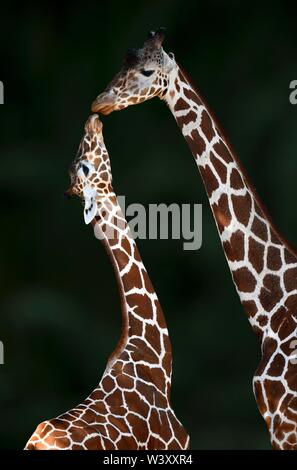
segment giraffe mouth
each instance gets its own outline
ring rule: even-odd
[[[115,101],[112,97],[107,95],[106,93],[102,93],[93,101],[92,106],[91,108],[92,112],[98,113],[98,112],[103,114],[106,115],[110,114],[115,108]]]
[[[104,102],[103,104],[94,106],[92,106],[92,111],[94,112],[98,112],[104,115],[107,115],[111,113],[114,109],[114,107],[110,105],[104,105]]]

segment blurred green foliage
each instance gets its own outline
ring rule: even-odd
[[[92,101],[119,68],[126,48],[140,46],[148,30],[164,25],[168,28],[164,49],[174,51],[177,59],[190,74],[218,117],[275,221],[290,241],[294,242],[297,233],[296,196],[297,107],[289,104],[289,82],[297,77],[296,46],[296,3],[278,0],[267,2],[208,1],[204,2],[177,0],[159,2],[153,1],[109,2],[58,4],[25,4],[12,8],[1,6],[0,30],[1,78],[5,87],[5,104],[0,106],[1,198],[1,251],[0,339],[5,343],[5,365],[0,367],[0,448],[22,448],[40,420],[55,416],[80,402],[96,385],[104,369],[106,359],[116,343],[120,329],[120,304],[113,271],[102,246],[94,239],[91,228],[84,226],[79,200],[65,201],[62,194],[69,184],[68,167],[75,155]],[[207,199],[193,159],[169,112],[161,102],[154,100],[104,118],[105,140],[111,156],[115,189],[130,202],[152,202],[203,203],[203,247],[197,252],[182,251],[182,241],[139,241],[138,245],[167,317],[174,349],[173,404],[177,414],[191,435],[191,447],[195,449],[220,449],[269,448],[269,440],[265,425],[257,410],[250,382],[259,359],[259,347],[237,298],[209,209]]]

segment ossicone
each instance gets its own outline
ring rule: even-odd
[[[147,36],[147,40],[145,42],[146,45],[150,45],[150,46],[154,45],[156,47],[161,47],[165,37],[166,29],[165,27],[161,27],[154,31],[150,31]]]

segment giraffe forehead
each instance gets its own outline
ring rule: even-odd
[[[138,63],[141,65],[151,63],[151,65],[158,65],[162,66],[164,63],[164,53],[162,48],[158,48],[158,49],[150,47],[144,47],[138,51],[138,56],[139,58]]]
[[[161,68],[164,64],[164,54],[163,50],[153,50],[141,49],[137,51],[137,59],[132,63],[125,64],[119,74],[115,77],[115,81],[118,86],[122,86],[127,79],[131,79],[132,80],[135,76],[135,71],[139,71],[145,67],[146,69],[159,67]]]
[[[93,139],[87,138],[85,138],[79,150],[78,155],[77,161],[79,161],[83,159],[86,159],[90,161],[93,161],[100,158],[104,153],[107,153],[106,149],[103,143],[95,136]]]

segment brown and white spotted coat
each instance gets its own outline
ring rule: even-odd
[[[165,319],[156,294],[141,259],[136,245],[112,188],[112,179],[109,159],[102,136],[102,125],[97,115],[92,115],[86,123],[84,136],[80,145],[78,155],[71,169],[72,186],[69,192],[85,198],[85,220],[92,223],[95,236],[102,241],[114,267],[121,297],[122,319],[122,333],[116,348],[109,358],[104,374],[99,384],[86,400],[68,412],[40,424],[26,445],[26,450],[44,450],[135,449],[186,449],[189,444],[189,437],[181,424],[176,417],[170,405],[170,395],[172,368],[172,351]]]
[[[142,49],[130,52],[128,62],[106,89],[93,103],[92,109],[106,114],[157,96],[166,102],[175,118],[188,144],[197,164],[204,183],[226,257],[240,300],[252,326],[261,343],[262,358],[253,379],[254,391],[258,407],[266,422],[270,433],[273,448],[297,450],[297,362],[296,358],[297,340],[297,255],[276,230],[244,172],[238,159],[232,150],[209,109],[184,72],[175,61],[172,54],[167,54],[162,48],[163,34],[161,30],[150,34]]]

